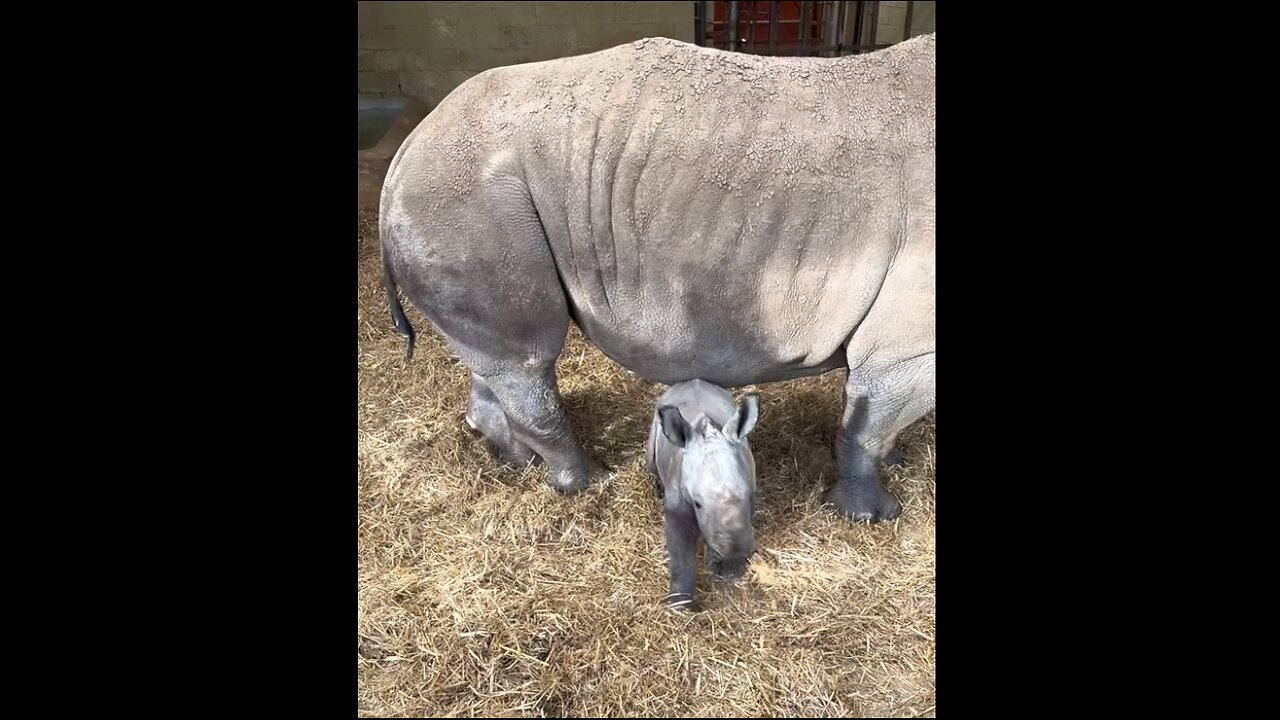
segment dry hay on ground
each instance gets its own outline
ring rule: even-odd
[[[576,497],[560,497],[544,484],[545,468],[517,472],[500,468],[463,423],[469,377],[419,312],[408,310],[420,337],[413,361],[405,365],[403,339],[392,329],[381,284],[375,221],[366,214],[360,222],[359,353],[359,705],[362,716],[799,717],[934,716],[934,419],[930,417],[903,433],[908,466],[889,473],[889,486],[906,504],[900,520],[883,526],[854,525],[820,508],[821,494],[834,478],[833,438],[840,413],[840,375],[762,386],[761,417],[752,440],[761,482],[756,521],[759,552],[742,587],[714,587],[704,568],[699,573],[700,613],[676,614],[660,605],[668,583],[660,508],[641,456],[650,411],[662,388],[628,374],[573,332],[559,365],[560,390],[588,451],[617,470],[615,478]]]

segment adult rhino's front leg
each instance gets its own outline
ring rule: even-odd
[[[845,383],[845,408],[837,438],[838,479],[825,498],[844,516],[856,521],[879,522],[897,518],[901,512],[901,502],[883,485],[879,468],[893,460],[901,461],[901,454],[893,446],[900,432],[929,412],[933,405],[933,354],[928,354],[872,371],[864,368],[851,369]]]

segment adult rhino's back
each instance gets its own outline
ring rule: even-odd
[[[383,226],[396,272],[438,287],[433,318],[469,316],[468,274],[448,258],[460,255],[484,256],[505,285],[490,302],[513,302],[536,291],[519,285],[557,283],[574,318],[600,349],[643,376],[667,382],[698,376],[729,386],[805,374],[843,363],[842,345],[864,324],[898,257],[932,258],[933,98],[933,39],[930,35],[869,56],[837,59],[762,57],[717,51],[668,40],[647,40],[584,56],[491,70],[464,83],[425,120],[403,146],[388,175],[383,198]],[[536,224],[541,230],[554,270],[522,272],[525,254],[513,253],[508,237]]]

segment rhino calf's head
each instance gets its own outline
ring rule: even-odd
[[[754,459],[747,440],[758,419],[759,403],[757,395],[746,395],[722,428],[704,414],[698,414],[691,424],[676,406],[668,405],[657,408],[663,439],[680,449],[677,477],[670,480],[668,491],[678,491],[680,501],[693,509],[701,536],[707,547],[707,558],[715,574],[733,577],[741,574],[755,547],[752,518],[756,492],[756,475]]]

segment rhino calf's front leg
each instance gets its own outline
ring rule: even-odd
[[[696,550],[699,534],[696,518],[691,510],[667,507],[664,513],[665,531],[669,566],[671,576],[668,602],[674,609],[691,610],[696,582]]]

